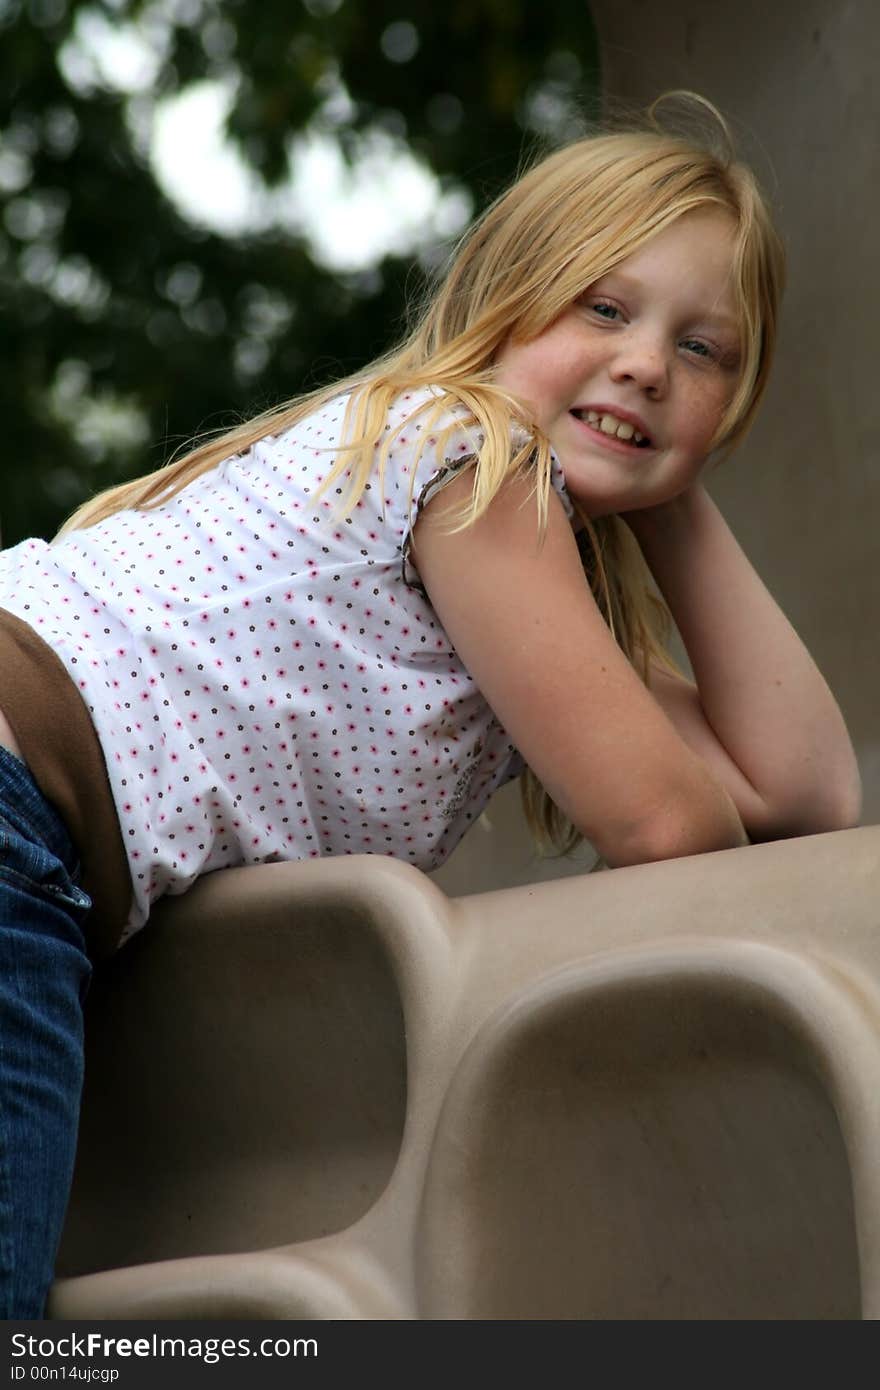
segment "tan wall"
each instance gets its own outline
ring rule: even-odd
[[[610,97],[642,105],[669,87],[691,87],[710,97],[733,121],[745,152],[769,187],[789,250],[789,279],[778,364],[760,419],[745,446],[713,477],[710,488],[755,564],[811,649],[840,701],[858,749],[865,786],[865,822],[880,822],[880,281],[880,89],[876,61],[880,48],[880,5],[862,0],[593,0],[592,12],[601,40],[604,88]],[[584,869],[591,860],[585,853],[573,862],[539,864],[532,858],[512,787],[502,792],[490,810],[491,829],[476,828],[437,877],[449,893],[471,892]]]

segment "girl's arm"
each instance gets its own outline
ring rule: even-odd
[[[430,500],[415,526],[413,558],[443,627],[462,660],[518,749],[556,802],[611,866],[680,856],[746,844],[745,832],[731,797],[700,755],[691,749],[616,645],[589,591],[570,526],[557,496],[551,492],[547,532],[540,538],[530,481],[516,478],[505,485],[480,521],[455,534],[448,529],[456,510],[469,495],[473,478],[465,472]]]
[[[695,686],[655,669],[650,687],[682,735],[729,790],[752,839],[766,839],[843,828],[857,824],[860,812],[860,782],[856,759],[839,709],[810,655],[755,572],[705,489],[699,484],[665,505],[628,514],[625,519],[636,537],[679,630],[693,668]]]

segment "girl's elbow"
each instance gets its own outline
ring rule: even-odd
[[[754,840],[767,840],[826,833],[855,828],[860,825],[862,813],[862,782],[854,759],[851,766],[840,770],[836,776],[827,776],[819,787],[805,788],[794,796],[789,788],[786,796],[781,796],[775,809],[771,800],[766,801],[763,814],[754,826],[747,827]]]
[[[855,828],[861,823],[862,809],[862,783],[857,758],[851,744],[847,739],[847,746],[833,759],[829,758],[821,785],[816,792],[817,809],[822,822],[821,831],[831,831]]]
[[[743,825],[731,801],[725,797],[710,806],[696,807],[692,801],[667,800],[654,814],[644,816],[624,832],[604,836],[606,844],[597,846],[605,862],[614,867],[660,861],[745,846],[748,841]]]
[[[817,809],[816,819],[818,823],[813,833],[818,833],[856,828],[861,822],[862,810],[862,785],[858,769],[854,768],[848,776],[837,779],[837,785],[827,788]]]

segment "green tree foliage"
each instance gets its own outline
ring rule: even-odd
[[[204,428],[218,428],[361,364],[401,336],[405,299],[440,254],[427,226],[421,244],[377,254],[375,265],[333,270],[303,228],[278,215],[245,232],[223,234],[182,213],[163,192],[150,157],[152,124],[169,99],[203,82],[221,83],[230,94],[227,131],[267,197],[285,184],[304,140],[324,135],[354,168],[368,149],[394,169],[394,151],[407,150],[457,199],[463,214],[477,210],[508,181],[534,143],[570,138],[593,112],[597,47],[585,0],[409,0],[405,6],[385,0],[0,0],[0,292],[3,301],[0,394],[4,431],[0,511],[5,545],[29,534],[50,535],[73,505],[100,488],[158,465],[181,443]],[[134,42],[143,70],[132,78],[114,70],[113,43]]]

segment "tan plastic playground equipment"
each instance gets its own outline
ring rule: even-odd
[[[221,871],[173,903],[103,971],[90,1006],[88,1075],[78,1172],[49,1313],[52,1318],[581,1319],[875,1319],[880,1313],[880,827],[871,827],[453,899],[415,870],[377,857]]]

